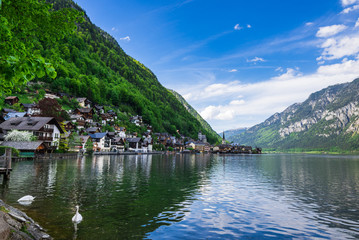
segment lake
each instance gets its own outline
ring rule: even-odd
[[[168,155],[93,156],[76,159],[14,162],[10,182],[0,185],[1,197],[5,202],[25,212],[42,226],[56,239],[228,239],[311,239],[315,238],[332,239],[359,239],[359,156],[352,156],[288,154],[238,155],[231,156],[203,154],[191,155]],[[71,221],[76,205],[80,205],[80,212],[85,220],[75,226]],[[37,197],[30,206],[23,206],[17,203],[17,199],[29,194]]]

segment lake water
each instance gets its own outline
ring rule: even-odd
[[[0,196],[7,203],[24,211],[47,230],[56,239],[241,239],[321,239],[359,239],[359,156],[303,155],[277,154],[224,156],[220,155],[176,155],[105,156],[89,157],[69,160],[29,161],[14,163],[10,181],[0,186]],[[71,221],[76,205],[80,205],[80,212],[85,219],[75,227]],[[15,201],[19,198],[29,194],[37,197],[30,206],[22,206]]]

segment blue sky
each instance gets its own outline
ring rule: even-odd
[[[216,131],[252,126],[261,122],[276,112],[282,111],[291,104],[304,101],[312,93],[330,85],[352,81],[359,76],[359,0],[293,0],[289,1],[277,0],[238,1],[230,0],[215,1],[195,0],[166,0],[148,1],[140,0],[122,1],[108,0],[104,1],[84,0],[75,1],[86,11],[92,22],[114,36],[126,53],[143,63],[153,71],[164,86],[177,91],[209,122]]]

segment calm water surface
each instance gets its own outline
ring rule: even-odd
[[[35,162],[14,162],[10,182],[0,185],[0,196],[5,202],[22,210],[42,225],[56,239],[234,239],[359,239],[359,156],[299,155],[244,155],[230,156],[208,155],[162,155],[146,156],[103,156],[66,160],[55,160]],[[37,197],[30,206],[21,206],[15,201],[28,193]],[[80,212],[85,219],[75,227],[71,221],[76,205],[80,205]]]

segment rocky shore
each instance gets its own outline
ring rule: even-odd
[[[43,228],[36,223],[36,222],[21,211],[4,203],[1,199],[0,201],[0,239],[5,240],[32,240],[34,239],[39,240],[44,239],[49,240],[47,239],[52,239],[51,236],[47,234]]]

